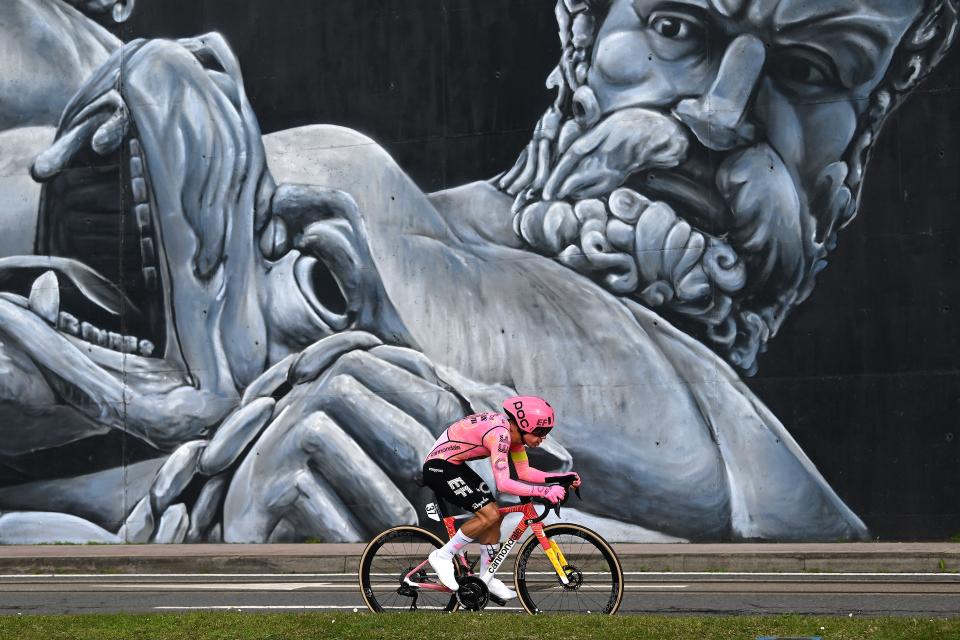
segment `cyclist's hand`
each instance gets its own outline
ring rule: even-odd
[[[573,471],[555,475],[547,475],[545,481],[548,483],[558,483],[566,485],[572,488],[578,488],[581,484],[581,480],[578,474]]]
[[[347,331],[322,339],[292,359],[285,377],[292,387],[277,403],[271,420],[250,449],[230,481],[223,509],[225,542],[265,542],[269,540],[301,540],[309,537],[329,543],[363,540],[368,531],[416,522],[421,490],[411,481],[438,434],[434,432],[463,415],[466,407],[436,376],[434,366],[424,355],[410,349],[384,345],[373,335],[359,331]]]
[[[551,485],[548,489],[544,496],[550,502],[555,505],[563,501],[566,495],[565,489],[559,485]]]

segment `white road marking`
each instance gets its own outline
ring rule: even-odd
[[[276,609],[281,610],[298,609],[343,610],[367,610],[366,606],[361,603],[355,606],[351,605],[221,605],[199,606],[156,606],[152,608],[156,610],[234,610],[257,609]]]
[[[714,577],[718,578],[747,576],[754,577],[797,577],[801,576],[810,578],[823,576],[836,577],[951,577],[960,578],[960,574],[942,573],[912,573],[864,572],[726,572],[722,571],[714,572],[635,572],[624,572],[624,575],[653,576],[679,576],[684,577],[693,576]]]
[[[222,578],[226,577],[251,579],[258,578],[271,578],[304,579],[326,577],[347,577],[358,578],[358,573],[141,573],[119,574],[56,574],[0,574],[0,579],[28,580],[33,579],[88,579],[93,578],[108,579],[143,578]],[[960,580],[960,574],[952,573],[940,573],[848,572],[679,572],[626,571],[624,576],[675,577],[712,577],[716,578],[731,577],[796,577],[801,576],[809,578],[822,577],[888,577],[892,578],[907,577],[952,577]],[[500,571],[498,575],[509,576],[513,573]],[[371,575],[394,575],[385,573],[372,573]],[[550,572],[526,572],[529,574]]]
[[[346,605],[222,605],[200,606],[154,606],[153,610],[174,610],[178,611],[193,610],[346,610],[368,612],[367,606],[360,604],[356,606]],[[522,611],[522,607],[498,607],[489,609],[485,611]],[[418,606],[418,609],[443,609],[443,607],[433,606]],[[387,609],[408,610],[408,607],[384,607]]]
[[[217,578],[222,577],[245,578],[281,578],[298,579],[320,577],[358,577],[358,573],[156,573],[102,574],[58,574],[0,574],[0,579],[59,578],[67,579],[72,578],[107,578],[111,579],[126,578]]]
[[[141,590],[156,591],[169,590],[200,590],[223,591],[290,591],[309,588],[330,587],[338,588],[344,586],[331,583],[301,582],[281,583],[238,583],[223,582],[219,583],[106,583],[97,585],[97,589]]]
[[[623,587],[628,590],[631,589],[681,589],[688,588],[689,585],[662,585],[658,584],[640,585],[628,584]]]

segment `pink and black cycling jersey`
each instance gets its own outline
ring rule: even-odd
[[[524,444],[511,445],[508,416],[499,413],[487,412],[470,415],[449,426],[439,437],[425,461],[440,460],[453,464],[489,457],[498,491],[521,496],[544,496],[549,488],[538,483],[546,482],[546,474],[529,466]],[[513,461],[520,481],[510,477],[508,454]]]

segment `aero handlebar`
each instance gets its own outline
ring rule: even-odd
[[[521,501],[531,501],[545,506],[543,513],[537,518],[527,520],[527,524],[530,525],[541,522],[548,516],[552,508],[558,517],[560,512],[560,507],[566,503],[570,497],[570,486],[573,482],[575,478],[571,477],[562,481],[550,484],[557,484],[564,487],[567,491],[563,500],[555,504],[544,498],[538,497],[532,497]],[[582,499],[578,486],[574,491],[579,499]]]

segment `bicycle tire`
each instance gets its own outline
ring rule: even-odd
[[[431,532],[417,526],[399,526],[384,531],[368,543],[360,559],[359,576],[361,594],[368,608],[373,612],[400,611],[409,611],[413,596],[401,594],[402,578],[411,569],[425,560],[432,550],[443,546],[444,542]],[[453,611],[459,607],[455,594],[448,592],[437,592],[417,589],[417,610],[430,609]],[[427,564],[424,578],[439,582]],[[459,572],[459,565],[455,562],[455,569]]]
[[[597,533],[580,525],[561,523],[544,527],[544,533],[548,538],[556,540],[567,561],[571,586],[564,587],[543,549],[534,562],[532,552],[540,548],[537,536],[531,536],[520,546],[515,563],[514,582],[519,601],[527,613],[536,614],[555,612],[588,614],[592,613],[612,615],[618,611],[624,592],[624,579],[621,565],[610,545]]]

